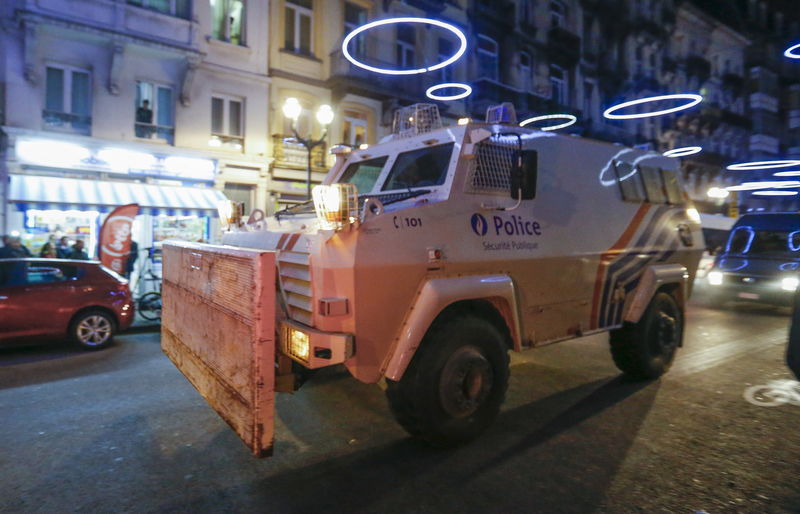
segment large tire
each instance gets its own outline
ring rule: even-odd
[[[471,315],[463,314],[438,320],[427,333],[409,366],[400,381],[387,380],[386,392],[390,407],[397,421],[412,435],[438,447],[455,446],[475,438],[493,422],[505,397],[509,377],[508,334],[487,320]]]
[[[113,317],[109,314],[101,310],[91,310],[81,313],[75,317],[70,325],[69,332],[71,341],[84,349],[91,350],[97,350],[102,349],[110,345],[116,331],[116,323]]]
[[[677,349],[682,343],[684,314],[671,295],[658,291],[651,301],[638,323],[626,323],[622,328],[612,331],[610,335],[611,351],[616,366],[631,379],[645,380],[658,378],[666,372],[672,364]]]

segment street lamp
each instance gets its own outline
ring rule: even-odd
[[[291,127],[295,140],[304,146],[307,151],[307,198],[311,199],[312,150],[312,149],[324,143],[327,133],[327,128],[333,120],[334,113],[330,105],[324,104],[319,107],[316,113],[317,120],[323,127],[323,133],[319,140],[314,140],[310,134],[305,138],[300,137],[296,129],[296,124],[297,120],[300,115],[302,108],[297,98],[289,97],[285,101],[282,107],[284,116],[292,120]]]

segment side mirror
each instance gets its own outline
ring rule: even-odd
[[[521,200],[529,200],[535,198],[538,173],[538,153],[534,150],[523,150],[511,169],[510,184],[510,197],[515,200],[520,200],[519,195],[521,190]]]

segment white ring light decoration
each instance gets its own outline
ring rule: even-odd
[[[785,177],[800,176],[800,170],[794,170],[790,171],[783,171],[774,173],[773,176],[781,177]]]
[[[345,58],[356,66],[376,73],[392,75],[407,75],[423,73],[436,70],[447,66],[458,60],[464,53],[467,47],[467,41],[463,32],[453,25],[441,21],[428,18],[410,17],[398,17],[374,21],[358,27],[348,34],[343,41],[342,46],[342,51]],[[393,69],[373,67],[357,60],[349,53],[348,48],[349,43],[354,37],[363,32],[375,27],[398,23],[419,23],[433,25],[443,28],[453,33],[460,41],[460,47],[453,56],[441,62],[429,67],[414,69]]]
[[[529,118],[518,124],[522,127],[538,121],[554,119],[562,119],[567,120],[565,123],[543,127],[538,127],[543,131],[551,131],[556,130],[570,126],[576,123],[577,119],[574,115],[568,114],[552,114],[548,115],[543,115]]]
[[[690,147],[685,147],[673,149],[665,152],[662,155],[666,157],[682,157],[698,153],[702,151],[702,147],[698,146],[688,146]]]
[[[470,85],[459,83],[444,83],[432,86],[426,90],[426,96],[434,100],[445,101],[449,101],[461,99],[467,97],[472,93],[472,89]],[[435,95],[434,92],[447,88],[458,88],[463,89],[464,92],[453,95]]]
[[[603,116],[608,119],[634,119],[659,116],[691,108],[703,101],[703,96],[696,94],[687,93],[683,94],[674,94],[650,97],[626,102],[610,107],[603,112]],[[685,100],[690,100],[686,104],[671,108],[653,112],[633,114],[611,114],[621,109],[645,103],[667,100]]]
[[[731,191],[749,191],[761,189],[776,188],[776,189],[785,188],[795,188],[800,187],[800,181],[755,181],[751,182],[745,182],[737,186],[730,186],[724,189]]]
[[[784,53],[784,56],[792,59],[800,59],[800,54],[794,53],[792,52],[795,50],[799,48],[800,48],[800,44],[796,44],[786,49]]]
[[[762,161],[739,163],[727,166],[727,170],[736,171],[743,171],[767,169],[791,167],[800,165],[800,160],[774,160],[772,161]]]
[[[756,191],[752,193],[753,195],[768,196],[793,196],[798,195],[798,191],[775,191],[769,190],[767,191]]]

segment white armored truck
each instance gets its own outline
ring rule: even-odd
[[[402,109],[395,115],[394,134],[379,144],[361,149],[335,147],[336,161],[310,202],[282,210],[267,219],[257,210],[244,222],[232,216],[221,246],[174,242],[164,244],[163,324],[162,345],[165,352],[257,456],[269,455],[273,443],[274,393],[295,390],[303,370],[342,364],[356,379],[370,384],[385,380],[388,402],[397,420],[411,434],[435,445],[459,444],[477,436],[497,417],[509,380],[509,353],[602,331],[610,331],[611,354],[618,368],[635,379],[654,379],[667,371],[682,340],[685,306],[704,245],[697,212],[681,188],[678,160],[618,145],[517,126],[505,105],[487,112],[487,122],[442,127],[435,106],[421,104]]]

